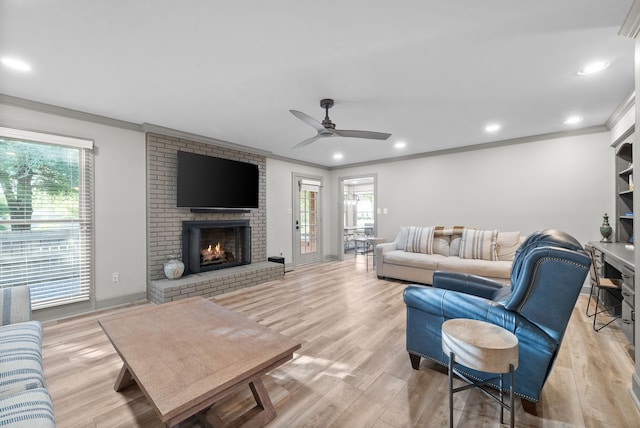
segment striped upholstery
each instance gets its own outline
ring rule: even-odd
[[[25,390],[44,387],[44,378],[41,351],[41,344],[42,332],[40,323],[36,321],[29,321],[0,327],[0,398]]]
[[[461,235],[463,230],[466,228],[463,226],[452,226],[448,227],[444,226],[435,226],[434,229],[434,236],[442,236]]]
[[[432,254],[434,231],[434,227],[421,227],[409,226],[408,231],[406,245],[406,252],[416,252],[428,254]]]
[[[55,421],[51,399],[46,389],[41,388],[25,391],[0,399],[0,427],[21,428],[55,428]]]
[[[465,259],[478,259],[492,261],[498,260],[497,255],[497,240],[498,232],[497,230],[487,231],[464,229],[462,235],[459,253],[459,257]]]
[[[31,310],[30,291],[27,286],[17,286],[0,289],[0,325],[5,325],[20,322],[29,321],[31,318]]]
[[[55,428],[55,422],[51,400],[48,392],[45,388],[42,358],[42,328],[40,322],[31,320],[31,311],[30,290],[26,285],[0,289],[0,427],[23,428]]]

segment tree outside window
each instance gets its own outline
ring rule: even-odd
[[[80,147],[35,142],[0,136],[0,287],[26,285],[30,287],[33,309],[61,304],[89,300],[91,275],[92,239],[92,211],[91,186],[92,150]]]

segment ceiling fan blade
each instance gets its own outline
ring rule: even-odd
[[[302,112],[295,110],[288,110],[296,117],[314,128],[319,132],[325,131],[326,129],[322,124],[310,116]]]
[[[386,140],[392,135],[388,133],[373,132],[371,131],[347,130],[334,130],[335,134],[342,137],[361,138],[380,140]]]
[[[296,149],[307,146],[308,145],[320,138],[323,136],[321,134],[317,134],[316,136],[309,138],[299,143],[292,148],[295,149]]]

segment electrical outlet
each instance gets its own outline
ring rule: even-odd
[[[112,282],[115,283],[119,283],[119,272],[116,272],[112,273]]]

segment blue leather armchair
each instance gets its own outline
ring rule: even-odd
[[[448,366],[448,356],[442,352],[441,339],[441,325],[446,320],[456,318],[478,319],[498,325],[515,334],[519,341],[519,365],[515,373],[514,393],[532,402],[537,402],[544,384],[549,375],[561,344],[565,330],[592,261],[578,241],[566,233],[555,230],[541,230],[527,237],[515,255],[510,278],[511,286],[505,286],[481,277],[456,273],[439,271],[434,274],[433,287],[410,285],[404,290],[404,299],[407,309],[406,345],[413,369],[418,369],[422,356]],[[459,366],[460,371],[477,380],[484,380],[496,376]],[[508,391],[508,381],[502,387]]]

